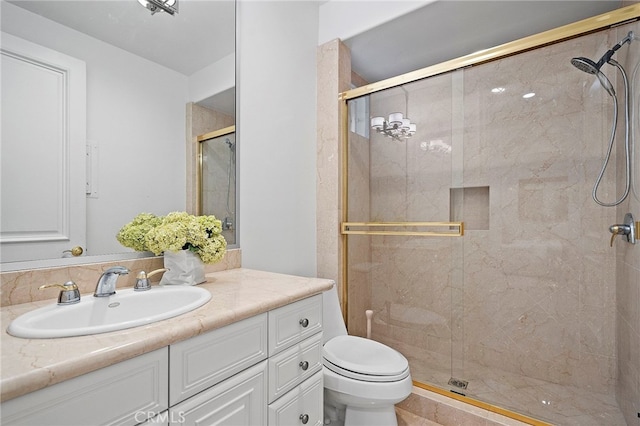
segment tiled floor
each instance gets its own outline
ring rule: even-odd
[[[613,394],[605,395],[572,386],[565,386],[503,372],[480,368],[471,369],[467,367],[464,379],[470,381],[465,394],[472,398],[559,426],[626,426],[626,423],[618,407]],[[432,368],[420,368],[413,359],[411,365],[413,378],[443,388],[448,388],[446,384],[449,378],[450,372],[436,371]]]
[[[396,408],[396,412],[398,420],[398,426],[441,426],[440,424],[423,418],[411,413],[408,411],[398,408]]]

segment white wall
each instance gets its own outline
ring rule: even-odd
[[[235,87],[235,52],[221,59],[189,76],[189,102],[198,102],[211,96]]]
[[[239,229],[244,267],[309,276],[316,275],[316,190],[316,54],[318,31],[318,5],[313,2],[294,2],[250,1],[240,0],[238,6],[237,83],[239,111],[237,125],[239,173]]]
[[[332,0],[324,3],[319,7],[319,29],[318,44],[323,44],[336,38],[344,40],[366,31],[426,5],[437,0],[415,0],[411,1],[397,0],[390,1],[376,0]]]
[[[85,61],[87,65],[87,139],[99,145],[98,198],[87,198],[87,222],[88,254],[114,253],[127,251],[115,240],[115,235],[121,227],[142,211],[165,214],[172,210],[185,210],[185,176],[186,172],[185,149],[185,106],[188,94],[188,78],[183,75],[2,1],[1,25],[3,31]]]

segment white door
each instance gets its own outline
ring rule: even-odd
[[[86,129],[86,64],[79,60],[2,32],[0,40],[1,46],[0,67],[1,82],[0,197],[0,261],[7,262],[64,257],[63,252],[75,246],[85,247],[86,225],[85,211]]]

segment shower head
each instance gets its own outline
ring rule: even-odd
[[[581,57],[576,57],[571,60],[572,65],[573,65],[580,70],[587,73],[596,75],[602,86],[607,92],[610,96],[615,96],[615,92],[612,84],[608,78],[600,70],[598,64],[587,58]]]
[[[571,64],[580,70],[587,73],[592,74],[597,74],[599,71],[597,64],[590,59],[583,57],[578,57],[571,59]]]

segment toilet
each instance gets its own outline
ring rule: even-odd
[[[412,390],[412,382],[407,359],[397,351],[379,342],[355,336],[348,336],[341,311],[336,285],[323,293],[323,369],[324,391],[324,424],[334,426],[398,426],[394,405],[402,401],[409,396]]]

